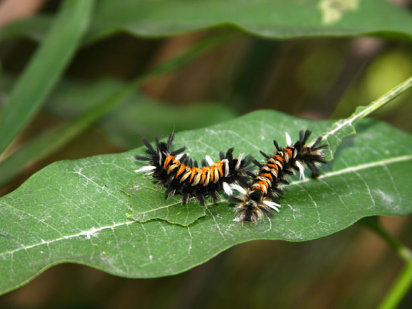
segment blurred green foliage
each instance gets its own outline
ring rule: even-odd
[[[412,74],[411,9],[398,7],[387,1],[357,1],[359,9],[345,11],[342,20],[330,25],[322,24],[320,1],[252,1],[249,8],[247,1],[147,1],[106,1],[96,3],[81,46],[77,46],[66,70],[59,74],[49,96],[39,101],[39,112],[2,157],[17,160],[8,166],[11,175],[4,178],[3,194],[10,192],[41,167],[57,160],[110,152],[118,152],[139,146],[142,135],[148,137],[208,126],[257,109],[265,108],[283,111],[295,116],[314,119],[341,118],[349,116],[357,106],[366,104]],[[115,307],[126,306],[158,308],[212,308],[229,306],[262,308],[285,307],[291,308],[376,307],[382,294],[387,291],[400,266],[393,256],[372,236],[354,227],[344,232],[303,244],[261,241],[244,244],[227,251],[202,266],[174,277],[145,280],[120,279],[85,267],[67,265],[54,268],[23,288],[0,298],[0,306],[56,306]],[[38,15],[6,26],[0,30],[0,112],[3,117],[3,107],[37,47],[42,46],[61,8],[50,0]],[[212,48],[139,87],[112,109],[70,132],[58,130],[87,118],[91,110],[155,66],[196,44],[204,38],[211,38],[223,34],[229,38]],[[412,95],[409,91],[374,115],[408,132],[412,132]],[[387,224],[411,248],[411,230],[410,218],[386,220]],[[410,308],[412,301],[411,293],[401,302],[400,308]],[[52,66],[44,69],[45,74],[57,72],[56,67]],[[273,38],[287,38],[291,40],[278,41]],[[49,138],[55,131],[57,139]]]

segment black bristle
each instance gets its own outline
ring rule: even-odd
[[[318,156],[316,159],[316,162],[323,163],[327,163],[327,162],[322,156]]]
[[[233,154],[234,148],[229,148],[229,149],[226,154],[226,158],[230,161],[233,160]]]
[[[303,147],[306,143],[311,134],[311,131],[310,130],[306,130],[306,131],[301,130],[299,133],[299,137],[300,147]]]
[[[262,151],[259,151],[261,155],[265,157],[267,159],[269,159],[271,157]]]
[[[175,156],[181,153],[186,150],[186,147],[182,147],[178,149],[172,152],[171,151],[171,155]]]
[[[158,151],[160,150],[160,146],[159,139],[157,138],[155,140],[157,152]]]
[[[271,218],[275,215],[272,214],[274,213],[272,212],[265,207],[260,207],[260,210],[266,215],[270,218]]]
[[[302,142],[303,142],[304,136],[304,132],[305,131],[301,130],[299,132],[299,141]]]
[[[246,174],[251,177],[254,178],[256,175],[249,171],[246,171]]]
[[[284,191],[278,188],[274,188],[273,191],[274,191],[279,195],[284,195]]]
[[[279,202],[280,200],[279,196],[274,192],[270,192],[267,196],[273,201],[275,202]]]
[[[306,163],[308,164],[307,165],[310,170],[311,170],[312,174],[312,178],[315,178],[319,176],[319,171],[317,167],[310,161]]]
[[[322,139],[322,137],[318,137],[315,141],[311,146],[311,149],[317,149],[316,147],[320,142]],[[321,145],[324,146],[326,145]]]
[[[145,145],[148,149],[146,150],[148,150],[150,154],[156,154],[157,152],[155,150],[148,141],[147,139],[143,139],[144,146]]]
[[[188,203],[190,196],[188,193],[183,193],[182,196],[182,203],[185,205]]]
[[[234,196],[229,196],[228,199],[229,202],[236,203],[241,203],[242,201],[243,200],[239,198]]]
[[[173,197],[175,195],[176,191],[174,188],[169,187],[167,191],[166,192],[166,199]]]
[[[244,211],[244,215],[243,220],[245,222],[252,222],[252,211],[253,211],[251,206],[247,205]]]
[[[214,190],[213,189],[210,193],[211,196],[213,201],[216,202],[217,202],[219,197],[217,192]]]
[[[198,193],[197,195],[196,193],[196,197],[199,202],[201,205],[205,205],[205,200],[203,194]]]
[[[238,181],[239,185],[241,185],[243,187],[249,187],[251,184],[250,178],[245,176],[238,176]]]
[[[169,135],[167,145],[167,150],[170,151],[171,147],[174,137],[174,133],[173,132]]]
[[[151,161],[152,159],[153,158],[142,156],[136,155],[135,158],[136,160],[147,161]]]
[[[249,166],[254,159],[253,156],[249,155],[248,155],[244,158],[243,163],[245,168],[249,167]]]
[[[180,162],[182,162],[186,161],[186,160],[188,156],[187,154],[183,154],[181,158],[180,157]]]

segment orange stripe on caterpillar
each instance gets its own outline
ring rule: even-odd
[[[174,156],[170,155],[165,159],[163,167],[164,170],[166,170],[168,165],[169,165],[170,161],[174,160],[175,159]]]
[[[155,148],[146,140],[142,140],[146,147],[146,156],[136,156],[136,159],[148,162],[149,165],[136,171],[149,171],[155,180],[163,185],[166,189],[166,198],[178,194],[182,195],[182,202],[186,204],[190,198],[195,197],[203,204],[206,198],[210,197],[216,202],[219,192],[224,191],[229,195],[231,191],[229,185],[236,184],[247,186],[247,173],[251,160],[250,156],[243,159],[241,155],[235,158],[233,156],[233,148],[231,148],[225,153],[220,153],[220,160],[214,163],[208,155],[202,162],[202,167],[197,167],[197,163],[189,159],[187,155],[180,156],[185,149],[172,150],[172,142],[175,134],[171,133],[167,142],[160,142],[157,138]],[[210,162],[208,167],[206,161]]]
[[[251,186],[244,191],[242,198],[232,198],[239,204],[235,207],[237,214],[236,221],[248,221],[255,222],[260,219],[265,215],[269,216],[273,216],[272,210],[279,212],[280,205],[276,203],[283,193],[279,185],[288,183],[285,177],[297,169],[302,175],[304,165],[310,169],[312,173],[312,177],[316,177],[320,174],[317,165],[325,162],[323,150],[326,146],[320,144],[322,139],[318,138],[312,143],[308,145],[307,142],[311,132],[308,130],[299,132],[299,140],[291,146],[290,137],[287,140],[288,146],[281,149],[275,140],[274,143],[276,149],[273,156],[266,155],[263,151],[259,152],[267,159],[263,165],[256,161],[255,164],[259,166],[259,170],[254,176],[254,181]]]

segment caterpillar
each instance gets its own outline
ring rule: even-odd
[[[311,134],[310,130],[302,131],[299,134],[299,140],[292,145],[291,137],[286,133],[287,146],[281,149],[275,139],[273,142],[277,150],[272,157],[260,151],[267,161],[262,164],[255,160],[252,162],[260,168],[257,174],[248,173],[253,177],[253,182],[246,190],[241,187],[239,191],[243,194],[242,198],[236,197],[229,198],[238,205],[234,206],[237,214],[235,221],[242,221],[257,222],[265,215],[272,217],[274,211],[278,212],[281,205],[277,203],[283,192],[279,187],[280,184],[288,184],[288,181],[284,178],[288,175],[293,174],[293,170],[299,171],[302,177],[304,174],[304,164],[312,171],[312,177],[317,177],[319,173],[318,165],[326,162],[324,158],[323,149],[327,145],[319,145],[321,141],[321,137],[317,138],[310,146],[306,145],[307,141]]]
[[[203,206],[207,197],[211,197],[214,202],[218,201],[219,193],[223,191],[228,195],[232,195],[232,186],[237,187],[241,185],[246,186],[248,181],[248,177],[245,173],[249,171],[249,166],[252,160],[250,156],[245,157],[242,161],[243,154],[233,157],[234,148],[230,148],[226,153],[219,152],[220,160],[214,163],[209,156],[206,156],[206,160],[202,160],[202,164],[200,168],[197,162],[189,158],[187,154],[182,154],[186,149],[185,147],[172,151],[172,143],[175,135],[171,133],[168,138],[167,143],[161,142],[156,138],[156,148],[153,148],[151,144],[145,139],[143,139],[147,156],[135,156],[136,160],[148,161],[149,165],[143,167],[135,172],[149,172],[157,182],[163,185],[166,189],[165,196],[169,198],[177,194],[181,195],[183,204],[187,204],[190,198],[195,197]]]

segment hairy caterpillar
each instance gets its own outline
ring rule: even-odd
[[[286,135],[288,147],[280,148],[276,140],[273,141],[277,151],[271,156],[270,156],[261,151],[261,154],[266,158],[266,162],[262,165],[254,159],[254,163],[260,168],[256,175],[249,173],[253,178],[253,183],[245,190],[241,188],[242,197],[231,197],[231,200],[238,203],[235,207],[237,214],[235,221],[246,221],[255,222],[260,219],[265,215],[273,217],[272,209],[278,212],[281,205],[277,203],[279,200],[279,196],[284,193],[279,187],[280,184],[289,184],[285,177],[290,174],[293,174],[293,170],[298,170],[303,176],[305,164],[312,172],[312,177],[316,177],[320,174],[317,165],[325,162],[323,154],[323,149],[327,145],[318,145],[321,141],[320,137],[310,145],[306,145],[308,139],[312,132],[308,130],[299,132],[299,139],[296,143],[292,144],[290,136]]]
[[[203,205],[207,197],[211,197],[215,203],[218,199],[220,192],[225,191],[228,196],[232,194],[231,185],[237,187],[240,185],[246,186],[248,178],[246,174],[252,158],[248,156],[242,160],[243,154],[233,157],[233,148],[230,148],[226,153],[220,152],[220,160],[214,163],[208,155],[199,168],[197,161],[194,161],[185,154],[182,155],[186,148],[185,147],[172,151],[172,144],[174,137],[173,133],[169,135],[167,143],[161,142],[157,139],[155,148],[144,138],[143,142],[146,146],[146,152],[147,156],[134,156],[138,160],[148,161],[149,165],[143,167],[135,172],[150,172],[153,178],[155,179],[166,188],[166,199],[177,194],[182,195],[182,201],[185,205],[193,196]]]

